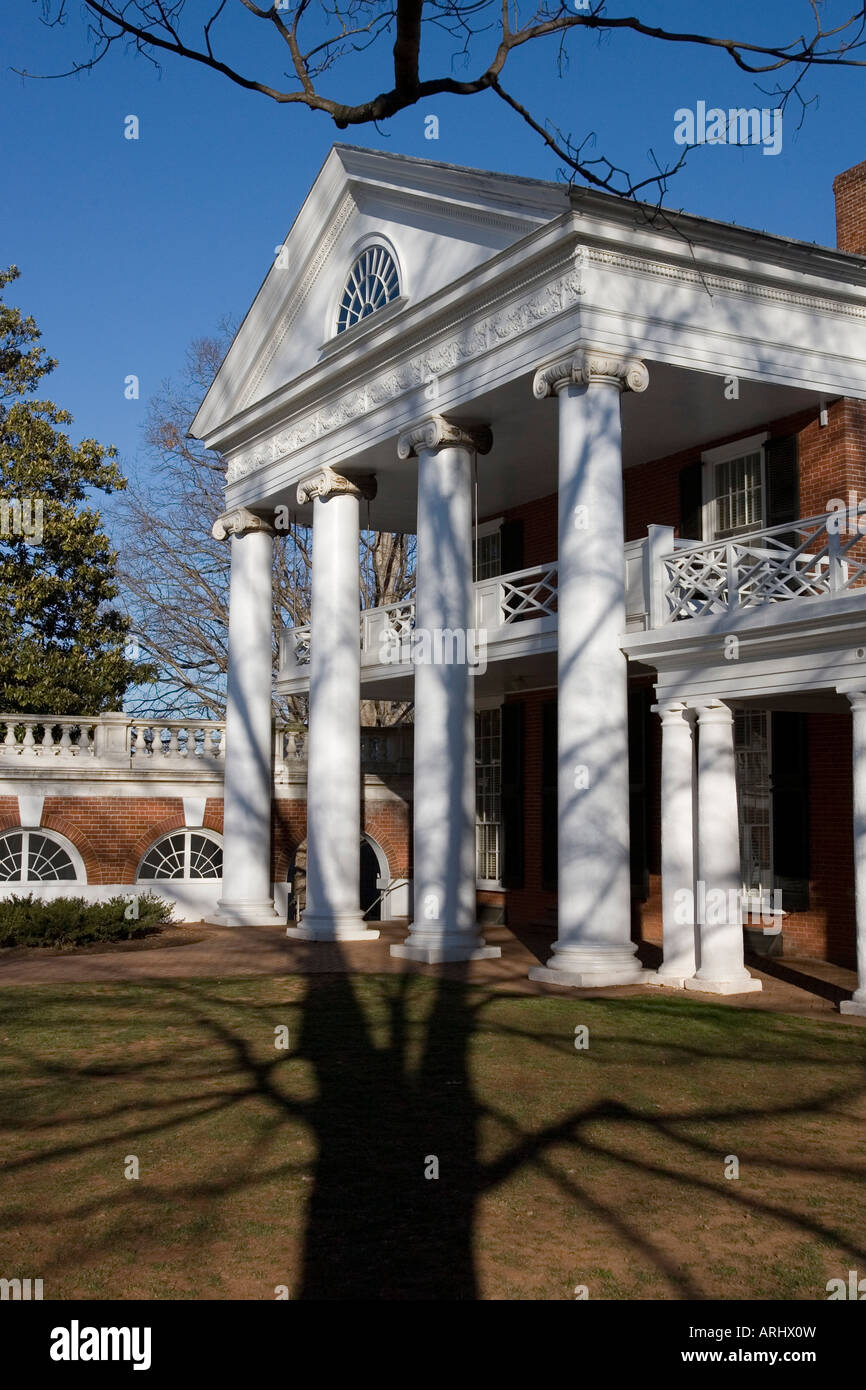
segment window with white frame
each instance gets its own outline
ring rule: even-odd
[[[474,578],[477,581],[499,576],[502,572],[502,561],[501,538],[502,518],[479,523],[475,529],[475,545],[473,558]]]
[[[709,540],[719,540],[749,531],[760,530],[765,524],[765,474],[763,445],[766,435],[762,434],[703,453],[704,471],[704,537]]]
[[[401,292],[399,274],[394,258],[389,250],[381,244],[375,244],[368,247],[359,254],[349,273],[340,302],[337,318],[337,334],[342,333],[399,297]]]
[[[137,881],[148,881],[178,879],[187,881],[220,879],[222,875],[222,846],[216,835],[200,830],[182,829],[160,838],[148,851],[142,860],[137,873]]]
[[[76,881],[84,879],[83,867],[75,862],[74,853],[60,838],[41,829],[16,829],[0,835],[0,882],[31,882]]]
[[[772,898],[773,869],[772,860],[770,775],[770,719],[767,711],[757,710],[735,710],[734,729],[742,878],[744,891],[751,898]]]
[[[476,806],[476,873],[478,881],[496,884],[500,882],[501,860],[501,712],[499,708],[476,710],[475,721]]]

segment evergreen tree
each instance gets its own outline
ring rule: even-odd
[[[3,302],[3,291],[20,273],[14,265],[0,274],[0,713],[96,714],[105,709],[120,709],[126,686],[142,678],[142,668],[124,655],[130,620],[111,603],[119,595],[115,575],[116,556],[102,527],[101,515],[88,504],[92,490],[108,494],[126,487],[115,462],[116,451],[88,438],[75,447],[59,427],[70,425],[73,417],[50,401],[34,398],[41,382],[57,365],[39,344],[40,333],[33,319]]]

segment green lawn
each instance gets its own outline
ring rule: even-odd
[[[661,995],[617,1000],[516,996],[407,974],[0,989],[0,1122],[4,1134],[0,1212],[0,1277],[43,1277],[46,1298],[271,1298],[280,1284],[296,1297],[572,1299],[579,1284],[594,1298],[824,1298],[827,1279],[866,1269],[866,1030]],[[589,1049],[574,1049],[575,1026],[589,1026]],[[280,1025],[289,1028],[289,1050],[273,1045]],[[725,1178],[727,1156],[739,1159],[739,1179]],[[138,1159],[139,1178],[124,1177],[130,1155]],[[440,1176],[424,1176],[435,1156]]]

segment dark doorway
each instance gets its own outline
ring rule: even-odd
[[[367,921],[381,921],[381,902],[379,895],[381,891],[378,887],[379,867],[377,856],[367,839],[362,839],[360,847],[360,907]]]

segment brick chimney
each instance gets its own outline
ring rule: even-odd
[[[833,183],[836,205],[837,246],[840,250],[866,256],[866,160],[836,176]]]

